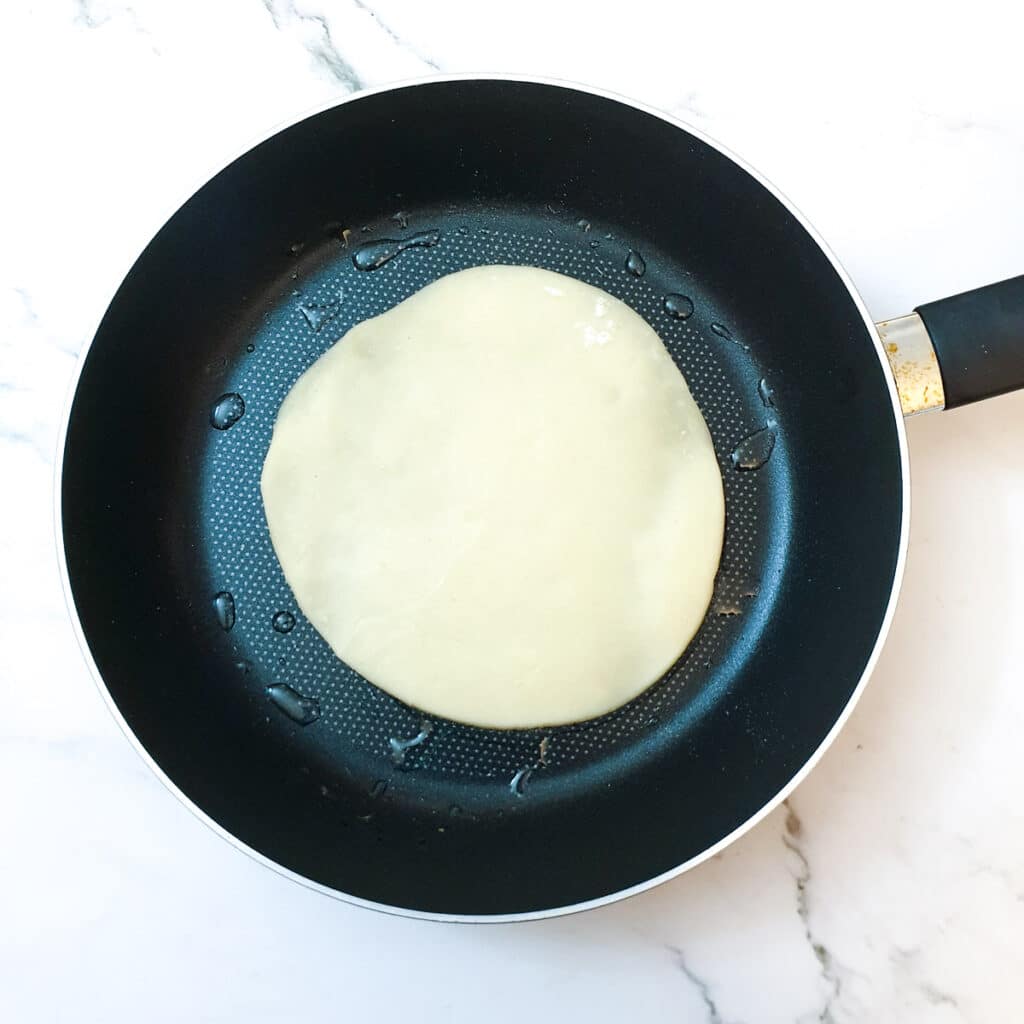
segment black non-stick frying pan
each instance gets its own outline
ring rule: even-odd
[[[68,420],[62,467],[61,512],[66,578],[85,643],[116,713],[154,768],[203,819],[259,859],[328,892],[378,908],[463,919],[527,917],[578,909],[638,891],[707,857],[774,807],[823,751],[865,683],[891,617],[907,539],[907,465],[901,410],[954,405],[1024,385],[1024,278],[930,305],[878,332],[835,260],[794,209],[760,178],[708,140],[657,112],[583,89],[513,79],[462,78],[422,82],[354,97],[278,132],[215,176],[164,225],[121,284],[83,361]],[[298,610],[271,547],[258,488],[278,405],[302,371],[354,324],[389,308],[441,275],[485,262],[537,265],[595,284],[630,304],[658,331],[690,385],[713,435],[725,484],[728,532],[712,609],[693,644],[663,679],[624,708],[597,720],[549,729],[497,731],[430,718],[381,692],[338,660]]]

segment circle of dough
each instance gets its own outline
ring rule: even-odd
[[[673,664],[699,628],[711,598],[725,528],[722,480],[707,427],[680,373],[654,330],[630,308],[601,290],[553,272],[528,267],[484,266],[452,274],[431,284],[386,313],[356,326],[300,376],[280,409],[260,480],[271,539],[301,610],[343,661],[403,702],[440,717],[489,728],[532,727],[580,721],[611,711],[649,687]]]

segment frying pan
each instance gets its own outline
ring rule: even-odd
[[[903,413],[959,404],[1024,385],[1024,277],[939,302],[876,329],[839,264],[796,210],[759,176],[701,134],[660,113],[596,91],[520,78],[435,79],[358,95],[286,127],[237,159],[194,194],[158,232],[122,282],[83,358],[66,425],[58,493],[64,578],[80,637],[115,715],[153,769],[202,819],[255,858],[322,891],[374,908],[456,920],[523,919],[582,909],[642,890],[705,859],[770,811],[818,759],[860,695],[889,625],[906,553],[909,497]],[[353,324],[384,311],[441,275],[482,263],[532,264],[569,274],[620,297],[656,327],[703,409],[721,462],[728,528],[712,607],[694,642],[662,680],[620,710],[591,721],[547,729],[492,731],[427,716],[385,695],[337,659],[300,612],[272,552],[258,482],[277,409],[297,377]]]

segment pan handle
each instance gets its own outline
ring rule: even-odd
[[[912,314],[876,324],[897,383],[905,416],[930,409],[950,409],[1024,387],[1024,275],[918,306]]]

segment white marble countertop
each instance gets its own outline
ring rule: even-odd
[[[916,303],[1024,271],[1024,94],[1020,82],[1019,33],[1003,20],[1006,4],[984,0],[945,18],[937,9],[868,1],[834,14],[831,7],[673,5],[637,0],[600,14],[590,5],[524,0],[507,10],[464,0],[232,0],[224,3],[81,0],[5,9],[0,61],[5,106],[0,297],[0,464],[7,492],[0,510],[0,778],[0,1020],[11,1022],[351,1021],[360,1019],[753,1022],[1000,1022],[1021,1019],[1024,966],[1024,675],[1024,453],[1024,394],[909,423],[915,518],[905,588],[887,650],[846,731],[788,803],[713,861],[644,896],[567,920],[478,928],[394,919],[320,897],[260,867],[207,830],[152,777],[108,716],[75,645],[58,584],[51,512],[53,456],[67,381],[100,307],[159,220],[196,182],[272,124],[358,87],[434,71],[503,70],[567,77],[630,94],[686,117],[748,158],[793,197],[835,247],[877,318],[903,313]]]

